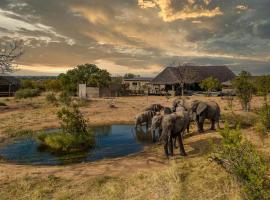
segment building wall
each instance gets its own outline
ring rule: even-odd
[[[112,85],[109,87],[98,88],[96,87],[87,87],[86,84],[79,84],[78,96],[81,98],[86,99],[96,98],[103,97],[114,97],[118,96],[120,88],[120,86]]]
[[[100,96],[100,92],[99,88],[95,87],[86,87],[86,90],[87,98],[99,98]]]
[[[149,84],[149,82],[145,81],[124,81],[124,83],[129,85],[128,88],[128,90],[135,91],[143,90],[144,86],[148,86]]]

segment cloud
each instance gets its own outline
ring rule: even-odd
[[[18,14],[11,11],[7,11],[0,8],[0,28],[4,28],[8,31],[6,32],[0,32],[0,37],[9,36],[13,35],[12,36],[15,38],[23,39],[27,45],[27,41],[28,41],[32,39],[37,39],[43,41],[47,43],[52,42],[60,42],[59,39],[64,39],[67,43],[67,44],[71,45],[75,44],[75,41],[71,38],[65,36],[58,33],[51,27],[37,22],[35,23],[25,20],[23,15]],[[24,34],[22,34],[27,32],[38,32],[46,34],[46,36],[34,35]]]
[[[237,10],[242,11],[248,10],[248,6],[246,5],[237,5],[236,8]]]
[[[166,22],[172,22],[176,20],[180,20],[195,19],[204,17],[207,18],[212,18],[218,16],[223,15],[223,13],[220,8],[221,7],[216,7],[212,9],[208,9],[207,6],[211,1],[209,0],[203,0],[203,4],[199,4],[198,5],[197,0],[188,0],[184,3],[180,4],[180,8],[179,9],[175,9],[173,0],[155,0],[149,1],[139,0],[138,3],[139,6],[144,9],[157,7],[160,9],[159,16]]]
[[[247,0],[241,4],[234,1],[214,0],[136,0],[132,1],[120,0],[113,0],[113,3],[107,1],[93,0],[70,0],[62,1],[48,0],[44,1],[30,0],[2,0],[0,4],[0,42],[17,38],[22,38],[26,41],[25,54],[18,60],[18,64],[24,65],[24,69],[19,73],[28,75],[31,71],[36,74],[44,72],[48,73],[60,73],[64,69],[84,63],[94,63],[114,74],[122,74],[130,71],[144,75],[154,75],[160,71],[162,67],[167,65],[173,60],[178,59],[183,63],[195,63],[201,65],[211,64],[215,65],[224,64],[228,65],[237,72],[245,68],[255,73],[270,72],[270,40],[269,33],[270,27],[269,0]]]
[[[75,14],[78,13],[84,16],[90,22],[94,24],[101,23],[107,23],[108,21],[108,15],[107,17],[106,13],[99,9],[90,7],[74,6],[71,9]]]

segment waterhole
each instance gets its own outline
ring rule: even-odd
[[[0,156],[5,160],[16,163],[20,164],[43,165],[63,165],[75,163],[87,162],[91,162],[103,159],[110,158],[116,158],[121,157],[132,154],[142,151],[145,145],[150,143],[151,139],[149,133],[145,133],[145,130],[135,131],[133,125],[108,125],[104,126],[92,127],[95,137],[95,146],[87,151],[81,152],[72,153],[64,154],[56,154],[42,148],[40,144],[37,140],[33,138],[29,138],[19,139],[5,145],[0,148]],[[48,134],[55,130],[47,130]]]

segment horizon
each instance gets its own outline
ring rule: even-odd
[[[16,62],[21,70],[14,72],[13,76],[56,76],[80,64],[89,63],[95,64],[102,69],[105,69],[114,76],[130,73],[138,74],[144,77],[152,77],[158,74],[166,66],[175,61],[182,63],[191,63],[195,65],[226,65],[236,74],[244,70],[256,75],[270,74],[270,19],[270,15],[268,11],[270,4],[268,0],[257,1],[253,0],[246,0],[241,2],[217,0],[185,0],[181,1],[169,0],[114,0],[113,4],[106,1],[70,0],[64,2],[49,0],[45,2],[40,0],[2,0],[0,4],[0,43],[19,39],[23,40],[25,53]]]

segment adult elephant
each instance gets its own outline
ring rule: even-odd
[[[173,139],[178,139],[180,150],[180,155],[185,156],[187,155],[184,148],[182,136],[185,130],[188,128],[189,124],[189,115],[186,113],[180,114],[182,113],[171,113],[173,114],[155,116],[152,120],[151,130],[152,134],[152,137],[155,138],[155,131],[158,127],[160,131],[160,135],[159,140],[164,142],[164,151],[166,156],[169,156],[169,151],[171,156],[173,156]]]
[[[159,112],[165,108],[160,104],[152,104],[150,105],[143,110],[144,111],[148,111]]]
[[[204,128],[203,127],[205,119],[209,119],[211,122],[211,130],[215,130],[215,126],[216,122],[219,128],[220,111],[220,108],[218,104],[216,102],[212,101],[207,102],[199,101],[194,101],[191,106],[191,110],[194,121],[197,123],[198,130],[200,133],[204,132]]]

